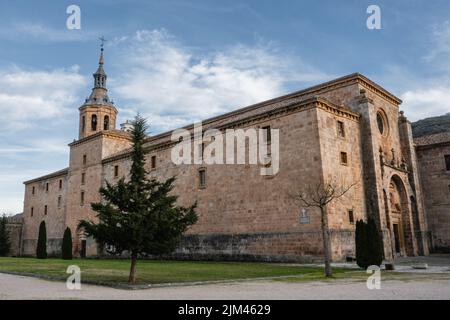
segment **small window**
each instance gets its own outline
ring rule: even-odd
[[[87,161],[87,156],[85,155],[83,155],[83,159],[82,162],[83,160],[83,165],[86,165]]]
[[[96,131],[97,129],[97,117],[96,115],[92,115],[91,121],[91,125],[92,131]]]
[[[46,186],[46,192],[50,191],[49,190],[49,184],[47,181]]]
[[[60,195],[58,198],[58,208],[61,208],[62,198]]]
[[[445,160],[446,170],[449,171],[450,171],[450,155],[445,155]]]
[[[262,127],[263,131],[264,141],[265,142],[268,144],[272,143],[271,142],[271,127],[269,126],[264,126],[266,127]]]
[[[341,121],[337,121],[337,126],[338,136],[341,137],[345,137],[345,132],[344,123]]]
[[[340,157],[341,164],[346,165],[348,164],[348,157],[346,152],[341,152]]]
[[[85,132],[86,120],[85,116],[82,116],[82,133],[84,133]]]
[[[62,181],[60,178],[59,183],[59,188],[61,191],[62,187]]]
[[[350,224],[354,224],[354,214],[353,210],[349,210],[348,213],[349,222]]]
[[[31,211],[30,214],[31,212],[31,217],[33,217],[34,213],[34,207],[31,207]]]
[[[83,206],[84,204],[85,198],[85,194],[83,190],[80,195],[80,205]]]
[[[47,215],[48,211],[48,207],[46,204],[44,207],[44,215]]]
[[[119,167],[120,166],[116,165],[114,167],[114,177],[118,177],[119,173]]]
[[[104,120],[104,130],[109,130],[109,116],[107,115],[105,115]]]
[[[156,167],[156,156],[152,156],[151,159],[151,169],[155,169]]]
[[[35,195],[35,186],[33,186],[32,189],[32,195]]]
[[[200,169],[199,172],[199,187],[202,188],[206,187],[206,169]]]
[[[82,173],[81,176],[81,184],[84,185],[85,183],[85,173]]]

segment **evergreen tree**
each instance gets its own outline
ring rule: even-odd
[[[359,220],[356,225],[355,239],[356,247],[356,261],[358,266],[364,269],[366,269],[369,265],[368,266],[367,251],[367,245],[366,226],[364,222],[365,221]]]
[[[37,242],[36,257],[39,259],[46,259],[47,257],[47,245],[46,226],[45,221],[41,221],[39,228],[38,243]]]
[[[9,233],[7,229],[7,221],[6,215],[3,215],[0,219],[0,256],[6,256],[9,254],[10,250],[10,244]]]
[[[370,258],[370,265],[374,265],[381,266],[383,259],[383,250],[381,237],[375,222],[372,218],[368,218],[367,229],[368,247],[368,251]]]
[[[381,237],[376,226],[375,221],[371,218],[369,218],[367,223],[361,220],[357,222],[356,227],[355,237],[356,251],[356,255],[357,265],[366,270],[369,266],[374,265],[381,266],[383,259],[383,251]]]
[[[138,115],[133,122],[133,129],[131,133],[133,145],[131,158],[132,162],[129,180],[122,178],[114,185],[107,182],[100,190],[103,201],[99,203],[92,203],[91,207],[97,212],[98,223],[84,220],[80,221],[78,228],[83,228],[87,235],[95,238],[98,244],[105,248],[108,253],[120,254],[125,251],[130,254],[131,264],[129,282],[134,284],[136,280],[136,266],[138,257],[148,255],[159,255],[172,252],[177,246],[182,235],[189,227],[197,221],[195,210],[196,204],[189,207],[176,206],[177,197],[171,193],[175,179],[170,177],[167,181],[160,182],[155,179],[148,179],[145,167],[145,156],[144,145],[147,127],[146,120]]]
[[[71,231],[69,227],[68,226],[65,230],[63,238],[62,247],[62,259],[69,260],[73,259],[72,258],[72,238]]]

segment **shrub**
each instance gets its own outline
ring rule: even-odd
[[[6,256],[9,254],[10,250],[10,243],[9,234],[6,228],[7,220],[6,216],[4,214],[0,219],[0,256]]]
[[[383,251],[381,238],[376,225],[375,221],[371,218],[369,218],[367,223],[361,220],[357,221],[356,228],[355,236],[356,254],[357,265],[366,270],[369,266],[374,265],[380,266],[382,264],[383,256]]]
[[[39,227],[39,233],[37,246],[36,253],[36,257],[39,259],[46,259],[47,257],[47,249],[46,244],[47,240],[46,231],[46,226],[45,221],[42,221]]]
[[[64,233],[62,245],[62,259],[69,260],[73,259],[72,258],[72,240],[71,231],[69,227],[67,227]]]

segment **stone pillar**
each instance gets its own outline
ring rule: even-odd
[[[429,255],[427,236],[428,225],[426,219],[424,202],[421,184],[420,181],[419,170],[415,148],[412,135],[411,123],[407,119],[401,110],[399,118],[399,130],[402,149],[403,160],[408,172],[408,179],[412,190],[414,199],[407,199],[410,205],[412,216],[413,229],[412,231],[417,241],[418,253],[420,255]]]

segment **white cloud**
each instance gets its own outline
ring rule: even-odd
[[[440,87],[426,88],[413,91],[407,91],[400,96],[404,104],[402,109],[406,110],[409,118],[414,121],[432,116],[441,115],[450,112],[450,87]]]
[[[68,107],[73,107],[74,104],[79,103],[77,95],[80,89],[84,87],[86,83],[86,79],[78,73],[78,67],[74,66],[68,69],[59,69],[48,71],[29,71],[15,67],[10,70],[4,71],[0,71],[0,112],[2,120],[2,125],[0,132],[5,131],[22,129],[30,126],[40,120],[49,118],[62,116]]]
[[[20,22],[22,23],[17,23],[4,27],[0,31],[0,37],[5,39],[17,41],[23,41],[24,39],[31,40],[51,42],[60,42],[83,41],[89,41],[98,37],[102,32],[90,29],[70,30],[64,27],[58,28],[52,28],[40,23]]]
[[[447,58],[450,53],[450,21],[446,21],[439,25],[434,26],[432,34],[430,40],[431,44],[429,53],[424,57],[425,61],[439,63],[439,59],[442,57]],[[448,59],[444,59],[443,62],[448,64]],[[450,67],[450,65],[446,66]]]
[[[111,44],[123,47],[123,53],[117,64],[122,67],[121,78],[112,83],[112,91],[149,117],[152,124],[161,129],[172,129],[180,125],[205,118],[278,96],[286,91],[285,85],[290,82],[319,82],[330,77],[296,59],[270,45],[260,45],[253,47],[242,45],[236,45],[224,51],[202,55],[181,44],[172,36],[164,30],[138,31],[133,37],[119,37]]]

